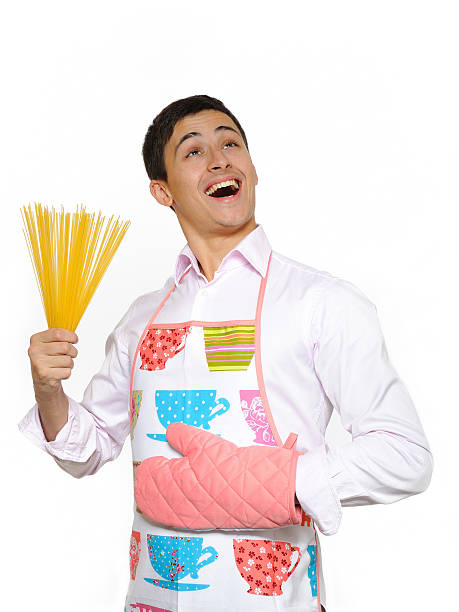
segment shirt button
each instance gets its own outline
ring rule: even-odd
[[[202,292],[202,296],[206,297],[208,295],[208,291],[204,289]]]

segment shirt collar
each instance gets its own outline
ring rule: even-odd
[[[228,253],[224,257],[218,269],[219,271],[232,269],[243,265],[247,262],[255,268],[260,275],[264,277],[266,273],[271,247],[263,228],[261,224],[257,224],[257,227],[246,236]],[[191,266],[195,271],[197,275],[201,274],[197,259],[190,247],[188,242],[180,252],[176,261],[175,283],[178,286],[180,279],[185,271]]]

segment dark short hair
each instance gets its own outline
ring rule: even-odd
[[[150,180],[154,179],[167,181],[167,173],[164,158],[164,150],[173,133],[174,128],[177,122],[187,116],[195,114],[205,110],[217,110],[229,116],[239,129],[248,151],[249,149],[247,139],[244,131],[238,120],[220,100],[206,95],[196,95],[177,100],[165,107],[154,119],[146,133],[142,149],[143,158],[147,174]]]

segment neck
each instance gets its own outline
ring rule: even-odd
[[[190,247],[197,259],[200,270],[209,283],[212,280],[224,257],[247,235],[255,229],[258,225],[253,216],[245,225],[236,229],[232,228],[224,228],[234,230],[230,233],[220,234],[212,234],[204,235],[181,226]]]

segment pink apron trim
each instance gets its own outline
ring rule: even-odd
[[[261,333],[261,312],[269,269],[272,255],[272,251],[271,250],[265,275],[262,279],[260,289],[256,313],[255,326],[255,358],[257,378],[259,385],[259,389],[265,414],[275,440],[278,446],[282,446],[282,442],[274,421],[270,408],[266,392],[262,370],[260,341]]]
[[[171,329],[180,328],[191,325],[199,327],[201,326],[212,327],[219,327],[237,325],[253,325],[255,320],[251,319],[252,320],[226,320],[217,322],[213,321],[208,322],[200,320],[191,320],[183,322],[175,323],[159,323],[155,324],[155,328],[166,329]],[[145,333],[152,322],[151,320],[144,332]],[[167,299],[167,295],[165,299]]]
[[[255,354],[257,378],[263,407],[272,432],[278,446],[282,446],[282,441],[278,432],[270,409],[265,387],[262,370],[260,342],[261,332],[261,312],[272,253],[271,251],[269,258],[266,272],[261,284],[256,314],[255,329]],[[319,548],[317,538],[317,533],[313,519],[311,518],[312,527],[314,532],[316,547],[316,567],[317,589],[317,604],[318,612],[321,612],[320,590],[319,555]],[[297,440],[298,434],[290,433],[284,445],[289,449]],[[296,477],[296,466],[295,468],[295,479]]]
[[[175,282],[174,284],[166,295],[163,299],[146,325],[142,333],[139,338],[138,342],[134,356],[131,369],[130,385],[129,406],[130,411],[130,405],[132,398],[133,387],[133,383],[135,372],[135,366],[142,341],[147,331],[167,300],[175,288],[176,287]],[[180,282],[185,275],[191,270],[191,267],[186,270],[182,276],[179,281]]]
[[[317,537],[317,533],[314,521],[311,519],[314,532],[316,547],[316,569],[317,591],[317,600],[318,612],[321,612],[322,608],[321,604],[320,591],[320,576],[319,572],[320,568],[319,551],[319,545]]]

